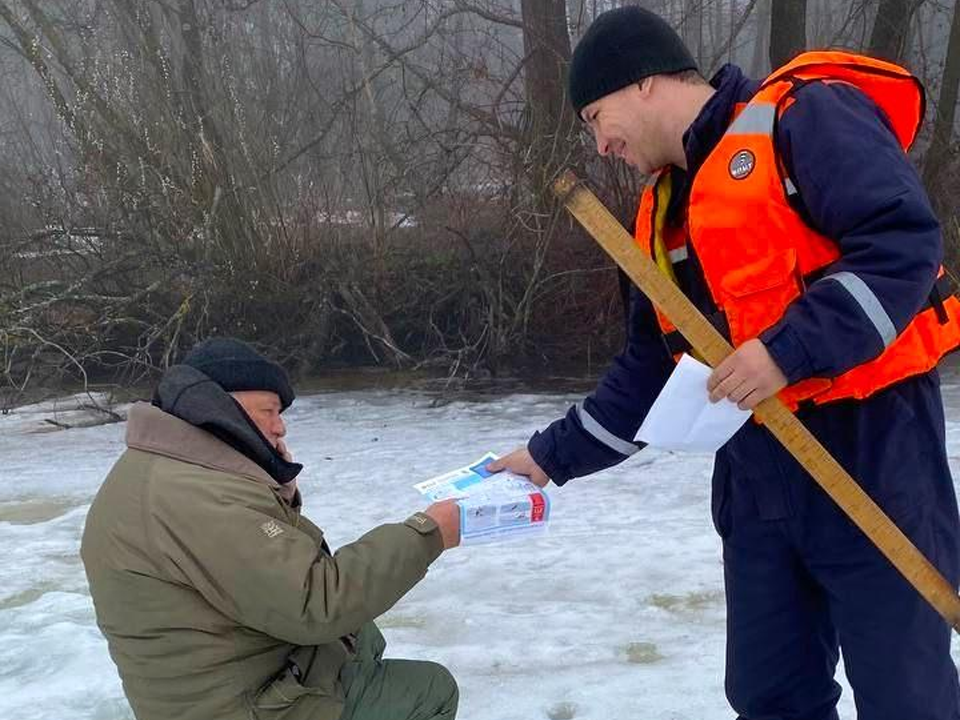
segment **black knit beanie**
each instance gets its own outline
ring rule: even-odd
[[[260,355],[249,345],[236,339],[216,337],[208,339],[194,346],[181,363],[190,366],[203,373],[222,387],[226,392],[243,391],[274,391],[280,398],[283,411],[291,405],[295,396],[287,375],[283,368]]]
[[[569,71],[569,96],[577,114],[587,105],[609,94],[651,75],[674,73],[698,68],[695,61],[679,36],[666,21],[657,15],[640,7],[631,5],[604,12],[592,23],[575,48]]]

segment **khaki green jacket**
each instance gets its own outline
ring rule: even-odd
[[[383,641],[372,622],[419,582],[443,549],[439,530],[431,519],[418,513],[402,524],[383,524],[331,555],[318,528],[299,514],[299,496],[292,505],[281,498],[278,485],[259,466],[211,434],[147,404],[138,404],[130,410],[126,450],[108,475],[88,514],[81,549],[98,620],[138,720],[300,719],[333,720],[341,715],[343,693],[338,679],[343,664],[353,656],[358,630],[377,635],[363,645],[382,649]]]

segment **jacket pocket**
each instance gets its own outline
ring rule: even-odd
[[[260,720],[282,720],[305,717],[320,719],[338,717],[342,710],[343,700],[343,693],[339,682],[334,681],[330,687],[313,687],[302,683],[295,665],[290,665],[255,694],[252,701],[254,716]]]
[[[258,710],[277,710],[287,708],[306,695],[312,694],[313,690],[302,685],[296,675],[296,671],[291,667],[287,667],[280,675],[276,677],[260,690],[253,703]]]
[[[779,320],[790,303],[801,295],[802,284],[798,272],[796,250],[790,249],[784,252],[774,254],[730,271],[721,280],[721,302],[729,325],[732,343],[737,346],[748,340],[756,337]]]
[[[730,505],[730,469],[725,453],[721,452],[716,455],[712,481],[711,504],[711,514],[715,530],[722,539],[726,539],[730,534],[731,530]]]

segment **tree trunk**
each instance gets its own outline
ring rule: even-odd
[[[532,162],[529,168],[535,188],[542,188],[550,180],[559,164],[566,160],[557,153],[565,153],[571,145],[575,122],[566,94],[566,69],[571,56],[571,45],[567,25],[565,0],[521,0],[523,23],[523,39],[525,56],[524,77],[528,117],[527,128]]]
[[[736,36],[738,32],[737,13],[736,14],[737,4],[735,0],[729,0],[729,35],[727,53],[727,59],[728,63],[734,63],[734,48]]]
[[[769,46],[771,23],[771,0],[759,0],[756,20],[757,30],[749,72],[753,78],[765,77],[770,72],[769,61],[770,55]]]
[[[881,0],[879,5],[870,40],[868,51],[871,55],[894,62],[902,61],[906,38],[909,31],[911,18],[919,3],[915,0]]]
[[[806,49],[806,0],[773,0],[771,14],[770,55],[771,67],[775,69],[785,64]]]
[[[587,4],[586,0],[568,0],[568,11],[570,19],[570,28],[572,35],[572,42],[577,42],[590,24],[593,18],[589,16],[587,9]]]
[[[703,0],[684,0],[683,11],[680,28],[683,41],[697,62],[700,67],[703,63]]]
[[[942,77],[932,140],[926,153],[923,179],[929,191],[934,192],[938,184],[939,176],[944,167],[953,130],[960,83],[960,2],[956,2],[954,9],[944,68]]]

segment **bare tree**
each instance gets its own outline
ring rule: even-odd
[[[704,20],[705,4],[703,0],[683,0],[680,27],[681,34],[684,42],[691,52],[699,65],[703,66],[704,52]]]
[[[529,118],[527,125],[527,143],[531,148],[531,166],[537,169],[533,178],[534,186],[543,187],[552,178],[558,166],[566,162],[575,127],[575,119],[566,95],[566,68],[572,54],[567,24],[565,0],[521,0],[523,17],[524,81],[526,92],[526,107]]]
[[[770,72],[770,50],[769,46],[771,26],[772,0],[759,0],[758,9],[756,13],[756,33],[753,46],[752,58],[749,67],[751,74],[755,77],[762,77]]]
[[[781,66],[806,49],[806,18],[807,0],[773,0],[771,16],[770,51],[770,62],[773,69]]]
[[[960,89],[960,4],[955,4],[952,19],[946,56],[941,82],[936,115],[931,142],[925,155],[924,180],[928,187],[936,190],[943,170],[950,155],[948,151],[954,131],[958,93]],[[957,199],[953,197],[949,200],[955,208]]]
[[[895,62],[902,60],[907,36],[908,37],[912,16],[923,0],[880,0],[868,48],[869,54]]]

